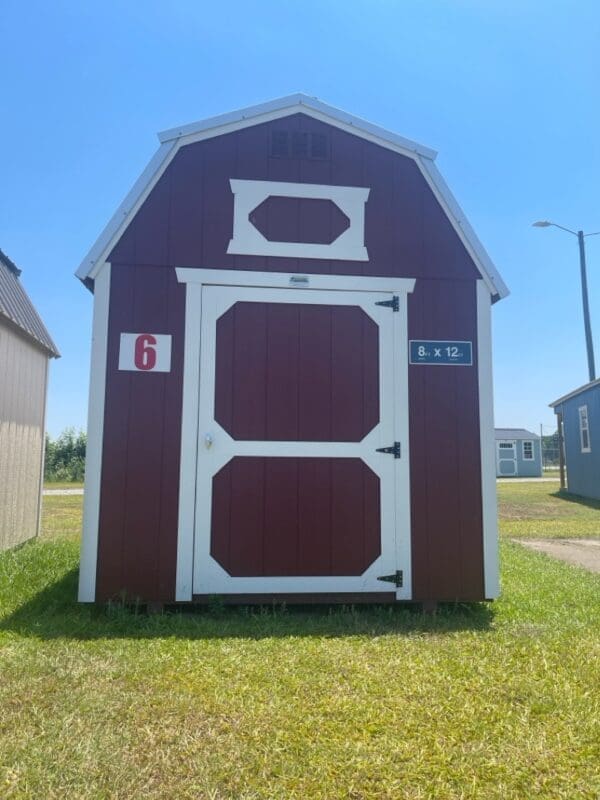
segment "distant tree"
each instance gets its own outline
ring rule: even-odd
[[[46,443],[44,477],[46,481],[82,482],[84,477],[86,449],[87,438],[85,432],[76,430],[72,428],[67,428],[53,441],[49,435],[46,435]]]

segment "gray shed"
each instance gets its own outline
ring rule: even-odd
[[[498,477],[540,477],[542,473],[541,440],[538,435],[525,429],[513,428],[495,428],[496,450],[496,472]]]
[[[36,535],[38,531],[43,468],[46,396],[49,359],[59,357],[58,350],[26,293],[19,279],[21,272],[11,260],[0,249],[0,544],[0,551],[16,545]]]
[[[562,439],[561,446],[563,450],[566,467],[567,488],[570,493],[591,499],[600,500],[600,378],[578,388],[556,400],[550,404],[557,416],[559,435]],[[564,472],[560,479],[564,489]]]

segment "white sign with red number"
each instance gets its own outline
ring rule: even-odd
[[[118,369],[128,371],[159,372],[170,372],[171,366],[171,335],[144,333],[122,333],[120,339],[120,348]]]

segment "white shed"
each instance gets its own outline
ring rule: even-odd
[[[0,249],[0,551],[19,544],[38,534],[43,468],[46,397],[49,358],[59,358],[59,352],[20,282],[20,270]]]

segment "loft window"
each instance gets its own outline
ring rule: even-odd
[[[591,446],[589,429],[588,410],[587,404],[578,408],[579,416],[579,424],[580,436],[581,452],[586,453],[591,452]]]
[[[526,440],[522,442],[523,458],[526,461],[530,461],[534,460],[533,441]]]
[[[270,149],[270,156],[280,158],[296,158],[314,160],[324,160],[329,158],[330,149],[328,136],[324,134],[299,131],[274,130],[271,134]]]

